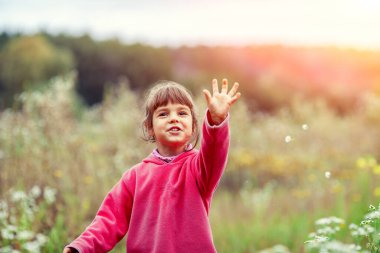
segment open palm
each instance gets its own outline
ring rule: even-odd
[[[228,93],[228,83],[227,79],[223,79],[222,84],[221,91],[219,91],[218,83],[216,79],[212,79],[212,85],[213,95],[207,90],[203,90],[206,100],[207,104],[213,123],[218,124],[222,122],[226,117],[228,113],[230,108],[241,96],[240,92],[237,92],[239,85],[236,81],[233,86]]]

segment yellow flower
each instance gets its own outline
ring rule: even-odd
[[[90,201],[88,199],[84,199],[81,204],[82,210],[85,212],[89,210],[90,206]]]
[[[54,176],[58,178],[62,178],[63,175],[62,170],[55,170],[54,172]]]
[[[377,165],[377,162],[375,158],[371,157],[369,157],[367,161],[369,167],[373,167]]]
[[[367,166],[367,162],[365,158],[359,158],[358,160],[357,158],[356,165],[357,167],[361,169],[366,168]]]
[[[338,182],[337,182],[333,184],[330,190],[332,194],[333,193],[338,193],[342,191],[343,189],[342,185]]]
[[[379,166],[378,164],[374,166],[373,169],[373,173],[377,175],[380,175],[380,164]]]
[[[373,192],[374,196],[379,197],[380,195],[380,187],[376,187],[378,188],[375,188]]]

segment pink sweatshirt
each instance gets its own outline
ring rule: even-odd
[[[125,172],[121,179],[106,196],[93,221],[80,236],[67,246],[77,249],[80,253],[109,252],[128,232],[126,245],[128,253],[209,253],[216,252],[212,237],[211,229],[208,218],[211,199],[223,172],[226,164],[229,145],[229,133],[228,118],[218,126],[211,126],[208,122],[206,117],[202,127],[202,138],[200,151],[193,150],[182,153],[171,162],[167,163],[151,154],[140,163]]]

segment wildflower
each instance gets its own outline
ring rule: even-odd
[[[373,195],[377,197],[379,197],[380,195],[380,187],[376,187],[373,192]]]
[[[357,167],[361,169],[366,168],[367,166],[367,162],[365,158],[359,158],[358,160],[357,158],[356,165]]]
[[[47,237],[45,235],[38,233],[40,234],[37,234],[36,238],[40,245],[44,245],[47,241]]]
[[[379,166],[378,164],[374,166],[373,169],[373,173],[377,175],[380,175],[380,164]]]
[[[13,191],[11,198],[13,202],[19,202],[27,199],[27,195],[22,191],[15,191],[14,193]]]
[[[48,187],[45,187],[44,192],[44,198],[48,204],[50,204],[54,202],[55,200],[56,190],[52,188]]]
[[[368,220],[380,219],[380,211],[378,210],[376,211],[374,211],[366,215],[365,218]]]
[[[39,186],[33,186],[33,187],[30,192],[30,195],[34,198],[38,198],[41,194],[41,190]]]
[[[7,227],[1,230],[1,235],[3,239],[9,240],[13,240],[15,237],[15,236],[17,229],[16,227],[12,225],[8,225]]]
[[[309,126],[307,124],[303,124],[302,127],[303,130],[308,130]]]
[[[349,226],[350,231],[351,230],[356,229],[358,229],[358,226],[355,224],[351,223]]]
[[[63,175],[62,170],[56,170],[55,169],[54,176],[58,178],[62,178]]]
[[[326,218],[322,218],[316,221],[315,224],[318,226],[322,226],[334,224],[344,224],[344,220],[336,217],[334,216]]]
[[[23,248],[29,252],[34,253],[39,253],[40,251],[40,245],[37,241],[34,241],[30,242],[26,242],[23,246]]]
[[[331,235],[335,234],[336,231],[330,227],[325,227],[317,230],[317,234],[322,235]]]
[[[34,235],[33,232],[26,230],[22,231],[21,231],[17,233],[17,239],[20,240],[28,240],[32,239]]]
[[[292,141],[292,137],[288,135],[285,137],[285,142],[288,143]]]
[[[330,178],[331,174],[331,172],[327,171],[325,172],[325,176],[328,180]]]
[[[311,240],[309,240],[305,242],[306,244],[310,243],[312,244],[316,243],[320,243],[327,242],[329,238],[325,236],[321,236],[315,235],[313,239]]]
[[[369,167],[373,167],[377,165],[377,162],[375,158],[374,157],[370,157],[367,159],[368,165]]]

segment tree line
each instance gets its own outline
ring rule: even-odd
[[[64,34],[55,35],[44,32],[32,35],[2,32],[0,36],[0,109],[11,106],[16,95],[25,90],[43,88],[50,78],[75,70],[77,74],[76,90],[86,104],[93,105],[102,102],[106,89],[126,82],[132,90],[141,95],[151,84],[158,80],[165,79],[181,82],[194,92],[198,92],[201,86],[206,87],[212,78],[226,78],[239,81],[249,108],[269,112],[277,110],[292,103],[293,99],[324,99],[333,108],[341,112],[349,111],[365,91],[380,92],[380,52],[328,47],[312,48],[275,45],[255,45],[242,47],[232,46],[204,46],[158,47],[140,43],[126,44],[116,38],[99,41],[86,34],[79,36]]]

